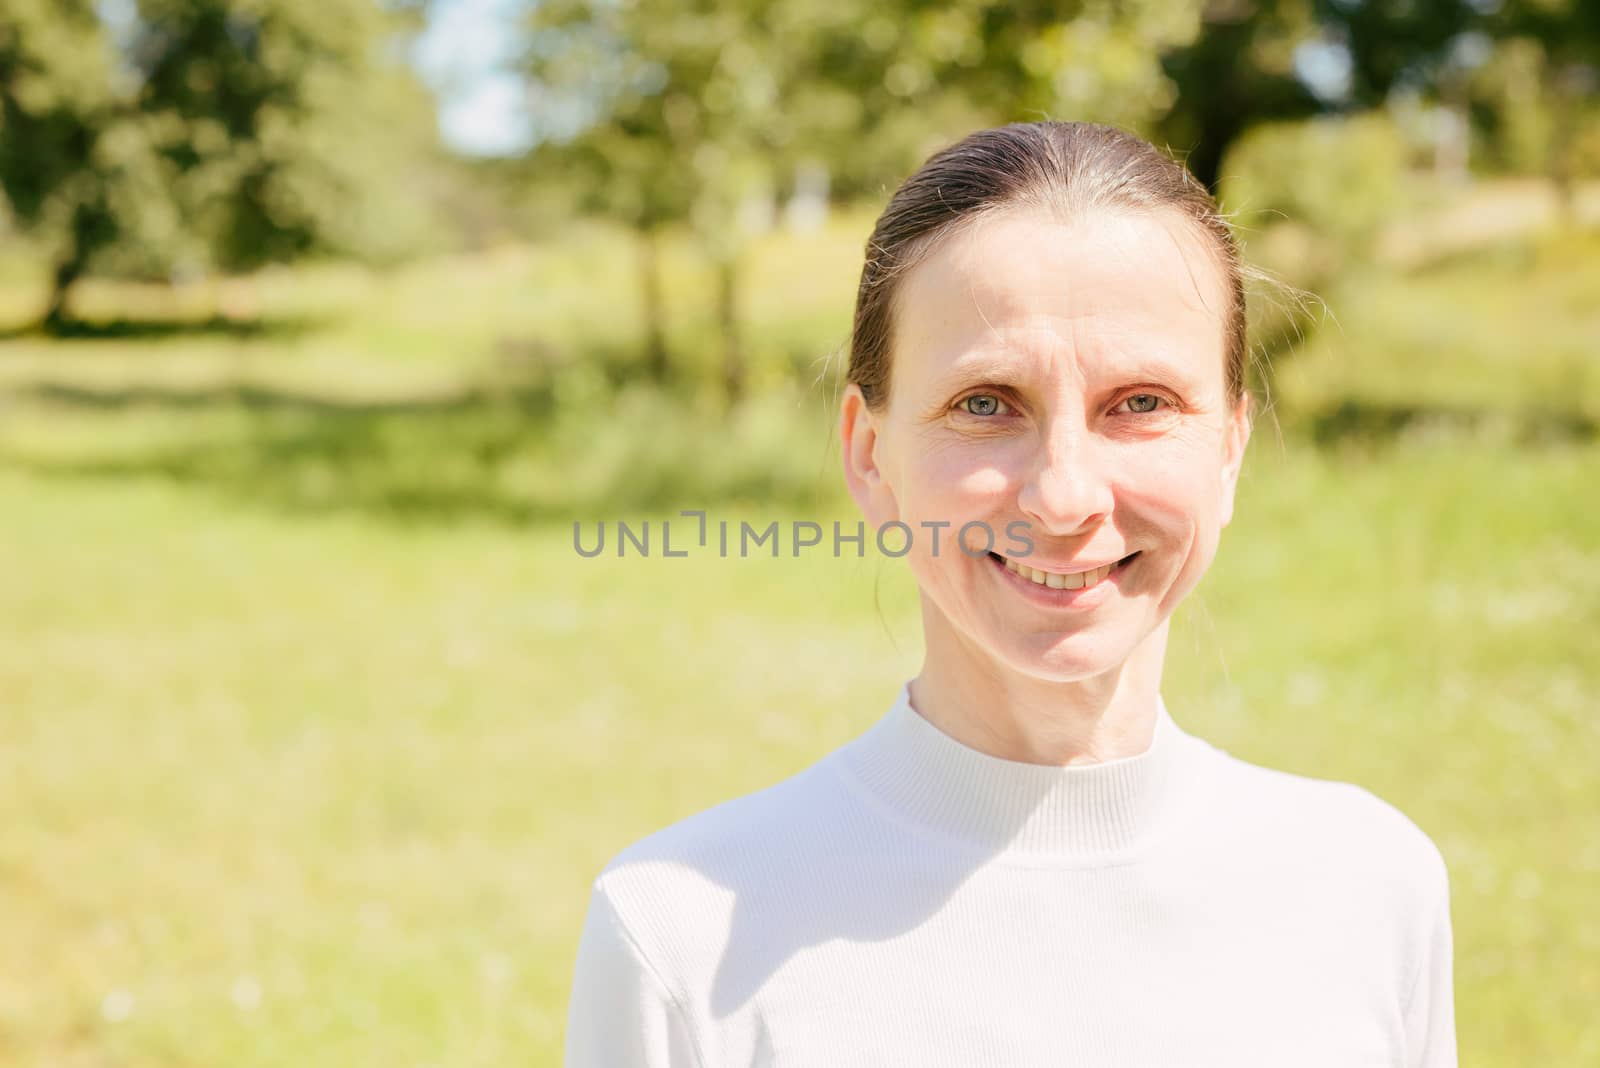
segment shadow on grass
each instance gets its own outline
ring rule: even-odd
[[[687,384],[669,388],[634,383],[618,391],[597,373],[577,393],[558,376],[521,384],[482,384],[447,394],[390,401],[348,401],[248,385],[192,392],[152,386],[103,391],[59,384],[36,384],[8,393],[7,400],[107,415],[73,429],[87,436],[73,450],[0,452],[0,464],[52,479],[157,479],[287,514],[357,513],[408,525],[480,520],[517,525],[624,517],[744,504],[809,513],[838,503],[837,456],[823,402],[816,392],[760,398],[732,413],[696,400]],[[1600,441],[1596,420],[1572,411],[1454,409],[1348,399],[1318,410],[1286,414],[1285,429],[1302,431],[1315,448],[1385,449],[1414,441],[1488,438],[1529,447]]]
[[[240,319],[215,315],[204,319],[171,319],[119,318],[100,320],[72,320],[49,329],[36,322],[0,328],[0,340],[17,340],[27,338],[50,340],[106,341],[128,341],[163,340],[186,337],[212,337],[259,340],[289,340],[325,327],[329,321],[326,317],[306,316],[275,316],[264,318]]]
[[[128,413],[130,417],[91,428],[88,450],[0,452],[0,465],[61,479],[159,479],[289,514],[358,513],[409,524],[482,520],[520,525],[561,520],[606,518],[722,505],[735,501],[815,507],[825,470],[821,437],[813,441],[812,413],[777,405],[779,424],[767,419],[767,409],[750,412],[735,431],[683,388],[673,389],[636,385],[622,398],[601,377],[582,396],[562,391],[560,380],[469,387],[448,395],[392,401],[349,402],[248,385],[192,392],[153,387],[101,391],[57,384],[37,384],[9,392],[8,398],[60,408]]]
[[[234,408],[250,412],[282,412],[314,414],[423,414],[464,410],[493,401],[500,404],[507,398],[534,409],[548,406],[551,391],[544,385],[513,387],[498,391],[483,387],[399,400],[348,400],[249,384],[214,386],[188,390],[159,386],[141,386],[104,389],[58,383],[38,383],[11,389],[8,398],[26,403],[42,403],[66,408],[120,411],[140,409],[189,413]]]
[[[1349,398],[1305,414],[1294,420],[1307,429],[1313,442],[1320,447],[1357,446],[1383,447],[1418,438],[1458,437],[1493,437],[1522,445],[1546,445],[1593,442],[1600,437],[1600,423],[1580,412],[1556,409],[1510,409],[1458,408],[1424,405],[1404,405]]]

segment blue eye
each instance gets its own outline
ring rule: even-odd
[[[970,414],[981,416],[989,416],[999,414],[1005,406],[1003,401],[993,394],[975,394],[965,398],[958,403],[958,407]]]

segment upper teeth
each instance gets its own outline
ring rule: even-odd
[[[1037,584],[1047,586],[1054,589],[1077,589],[1095,585],[1107,577],[1116,566],[1115,562],[1090,571],[1067,574],[1048,572],[1030,568],[1008,558],[1005,562],[1006,567]]]

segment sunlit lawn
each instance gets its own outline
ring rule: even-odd
[[[1600,420],[1600,228],[1586,234],[1547,230],[1528,240],[1445,257],[1412,274],[1398,277],[1380,268],[1354,272],[1329,298],[1329,315],[1303,352],[1284,363],[1282,382],[1289,403],[1315,404],[1335,400],[1390,407],[1431,407],[1466,413],[1497,411],[1515,413],[1531,432],[1565,415]]]
[[[566,314],[560,254],[532,252],[378,281],[330,268],[258,298],[307,317],[299,332],[0,342],[0,959],[0,1063],[27,1065],[558,1065],[570,968],[590,879],[618,848],[666,823],[793,773],[871,724],[919,660],[911,587],[900,564],[882,559],[578,558],[567,518],[642,518],[650,508],[707,507],[715,517],[842,518],[824,404],[815,394],[774,392],[731,424],[712,420],[694,398],[566,392],[553,402],[441,401],[492,359],[499,337],[545,335],[570,345],[603,308]],[[1592,504],[1600,447],[1580,426],[1527,446],[1522,415],[1465,427],[1409,421],[1382,438],[1316,452],[1298,426],[1257,432],[1238,513],[1214,570],[1175,626],[1166,694],[1180,723],[1248,760],[1365,785],[1409,813],[1444,849],[1453,878],[1459,1031],[1464,1065],[1585,1064],[1600,1061],[1600,835],[1600,661],[1600,509]],[[1375,357],[1333,374],[1319,348],[1284,366],[1284,395],[1303,403],[1492,407],[1506,398],[1482,382],[1525,377],[1492,336],[1524,338],[1532,382],[1569,365],[1585,307],[1551,304],[1594,289],[1596,262],[1552,254],[1551,289],[1527,283],[1527,261],[1439,266],[1386,292],[1442,321],[1453,309],[1462,346],[1430,348],[1416,363],[1466,353],[1457,393],[1447,372],[1403,372]],[[860,221],[770,252],[753,318],[774,369],[842,340]],[[1403,351],[1404,324],[1374,303],[1342,320],[1362,351]],[[692,359],[697,281],[680,279],[679,358]],[[600,242],[579,246],[607,271],[629,262]],[[400,394],[412,409],[340,408]],[[784,256],[807,265],[783,295]]]

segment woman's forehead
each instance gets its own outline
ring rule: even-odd
[[[1169,211],[1145,215],[1100,211],[1068,224],[1040,212],[1017,210],[983,218],[961,228],[937,246],[903,278],[896,303],[896,356],[918,355],[935,372],[956,363],[993,363],[1004,354],[1021,362],[1017,370],[1046,359],[1059,346],[1090,352],[1104,348],[1135,362],[1178,356],[1185,365],[1204,355],[1216,356],[1220,375],[1224,282],[1212,256],[1184,220]]]

